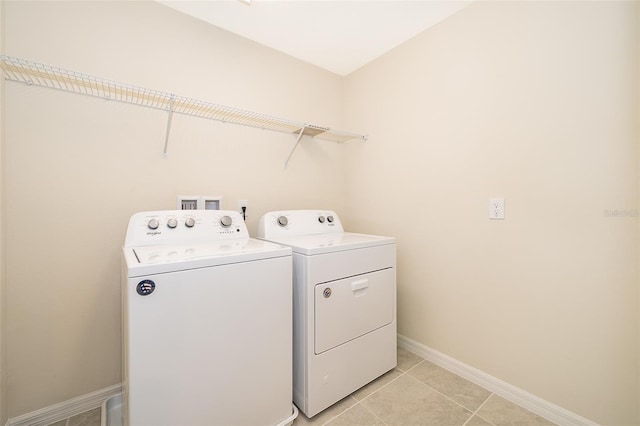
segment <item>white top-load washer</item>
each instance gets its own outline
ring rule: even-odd
[[[294,371],[293,402],[309,417],[313,416],[396,366],[397,361],[396,306],[396,246],[394,238],[345,232],[336,212],[321,210],[271,211],[260,218],[258,238],[289,246],[293,249],[293,298],[294,319],[293,352]]]
[[[134,214],[130,219],[123,251],[122,285],[123,315],[123,421],[125,425],[141,426],[150,425],[282,425],[291,423],[298,412],[292,404],[292,299],[291,278],[292,260],[290,248],[250,238],[243,220],[236,211],[191,210],[187,211],[154,211]]]

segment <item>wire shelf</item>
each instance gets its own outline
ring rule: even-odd
[[[314,138],[333,141],[341,143],[356,140],[367,140],[366,136],[281,118],[181,96],[113,81],[78,72],[5,55],[0,55],[0,67],[4,72],[6,80],[32,85],[49,88],[142,106],[165,111],[170,114],[165,145],[165,156],[171,122],[171,114],[176,113],[240,125],[298,135],[297,143],[303,134]]]

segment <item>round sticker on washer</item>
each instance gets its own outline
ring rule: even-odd
[[[156,286],[154,282],[150,280],[143,280],[137,284],[136,290],[138,294],[142,296],[146,296],[154,292]]]

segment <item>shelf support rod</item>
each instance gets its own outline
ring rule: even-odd
[[[296,140],[296,141],[284,165],[285,169],[286,169],[289,162],[293,154],[297,148],[300,142],[304,132],[307,126],[306,125],[301,128]]]
[[[167,154],[169,138],[171,125],[172,124],[173,110],[174,102],[176,97],[172,94],[170,98],[168,114],[168,119],[166,133],[165,137],[165,141],[163,153],[163,157],[166,159],[168,156]]]

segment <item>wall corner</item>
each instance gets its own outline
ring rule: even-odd
[[[636,207],[640,209],[640,4],[635,3],[636,9],[636,67],[635,71],[636,80],[635,84],[636,98],[635,108],[636,126],[636,148],[638,153],[636,175],[637,183],[636,198]],[[639,270],[637,271],[638,301],[638,309],[637,313],[638,321],[638,347],[640,347],[640,249],[636,266]],[[636,416],[640,424],[640,365],[638,365],[637,396],[638,395],[637,412]],[[637,246],[640,247],[640,225],[637,225]]]
[[[0,178],[0,425],[6,424],[8,419],[7,398],[7,383],[6,340],[6,282],[5,278],[4,215],[4,167],[1,167]],[[0,164],[4,164],[4,142],[5,138],[4,125],[4,104],[5,100],[4,95],[4,79],[0,77]],[[0,52],[4,54],[5,50],[5,1],[0,0]]]

